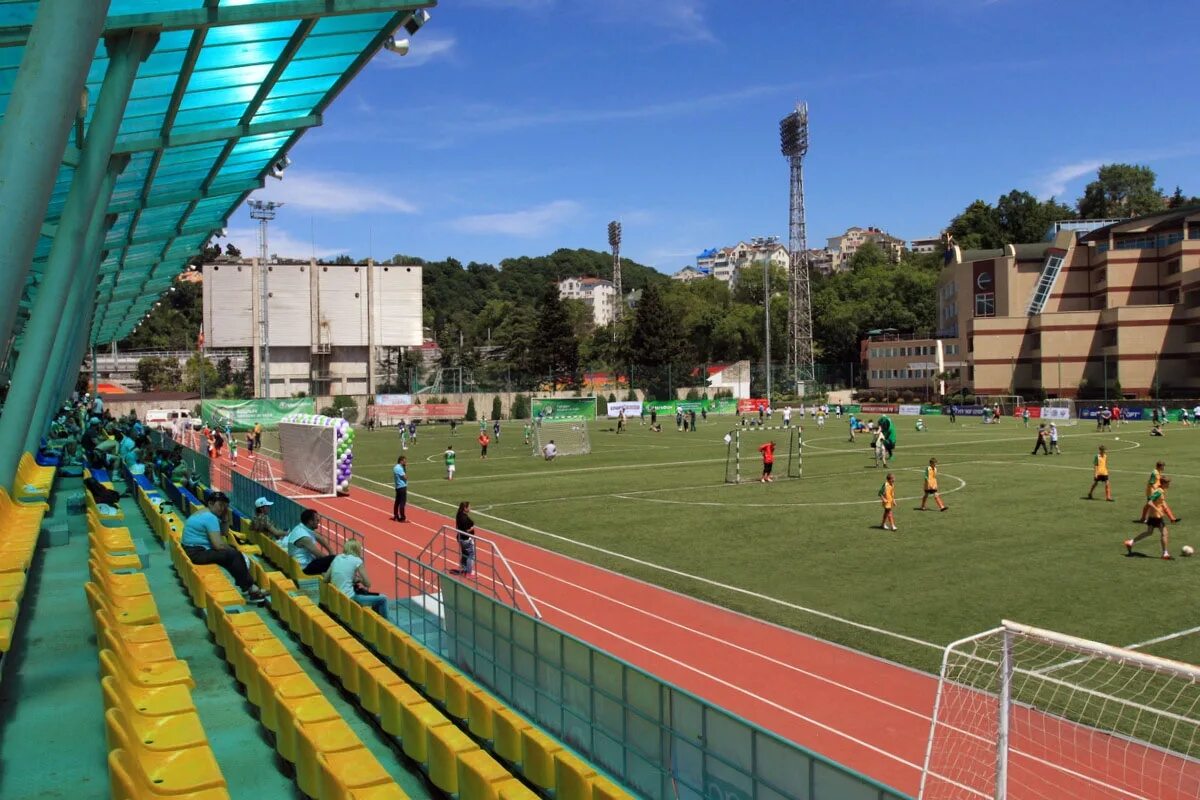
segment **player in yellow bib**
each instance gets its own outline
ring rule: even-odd
[[[931,458],[924,474],[924,490],[919,510],[925,511],[928,498],[932,495],[940,511],[945,511],[949,508],[944,504],[938,489],[938,481],[937,462],[936,458]]]
[[[1180,521],[1173,514],[1166,501],[1166,494],[1170,484],[1170,479],[1164,476],[1160,478],[1159,487],[1150,494],[1147,505],[1150,509],[1146,521],[1147,529],[1135,537],[1124,541],[1124,545],[1128,555],[1133,555],[1133,548],[1137,542],[1151,535],[1157,529],[1159,533],[1163,560],[1174,560],[1169,551],[1169,533],[1166,524],[1166,518],[1174,523]]]
[[[1160,488],[1162,478],[1165,467],[1165,462],[1158,461],[1149,476],[1145,490],[1147,501],[1142,510],[1138,522],[1140,524],[1145,524],[1149,518],[1151,505],[1149,499],[1154,491]]]
[[[1087,496],[1089,500],[1094,499],[1093,494],[1095,489],[1100,483],[1104,484],[1105,499],[1111,503],[1113,500],[1108,469],[1107,460],[1108,456],[1104,445],[1100,445],[1098,451],[1093,460],[1094,475],[1093,476],[1093,483]]]
[[[888,473],[885,480],[878,493],[883,507],[883,516],[881,524],[881,528],[885,530],[897,531],[894,514],[895,502],[894,474]]]

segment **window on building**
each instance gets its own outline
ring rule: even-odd
[[[1107,277],[1105,268],[1101,268],[1096,271],[1096,279],[1097,283],[1101,283],[1105,282]]]
[[[1178,274],[1181,270],[1181,259],[1173,259],[1167,263],[1166,274],[1171,275]]]
[[[1165,294],[1165,300],[1166,304],[1178,304],[1180,299],[1180,290],[1177,288],[1168,290]]]
[[[995,316],[995,297],[994,293],[983,293],[975,295],[975,317],[990,317]]]

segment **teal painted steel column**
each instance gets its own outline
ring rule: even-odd
[[[157,43],[157,33],[139,30],[111,37],[108,41],[109,63],[80,159],[64,208],[24,336],[24,346],[15,368],[4,413],[0,417],[0,485],[11,486],[36,405],[40,385],[45,378],[45,368],[52,350],[58,317],[69,295],[72,281],[77,279],[76,267],[86,255],[86,235],[93,220],[93,212],[106,177],[115,141],[139,65]]]
[[[109,6],[109,0],[41,0],[0,127],[0,216],[0,312],[0,360],[11,335],[41,227],[70,132],[81,105],[81,96]]]

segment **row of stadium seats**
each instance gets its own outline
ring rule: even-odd
[[[280,572],[263,572],[262,577],[270,585],[272,610],[366,711],[373,715],[386,733],[398,739],[404,753],[424,770],[434,786],[462,800],[520,800],[537,798],[534,794],[437,709],[308,597],[299,593],[292,581]],[[368,609],[374,628],[388,623]]]
[[[440,710],[437,725],[457,724],[513,772],[557,800],[614,800],[630,796],[562,745],[499,701],[414,638],[327,584],[321,584],[320,604],[401,674]],[[383,720],[384,729],[391,733],[386,714]]]
[[[14,492],[18,500],[23,502],[48,500],[57,470],[54,466],[39,466],[31,453],[26,452],[20,457],[14,483]]]
[[[13,499],[0,487],[0,657],[10,649],[29,570],[37,547],[42,522],[48,507],[44,502],[22,503]]]
[[[128,546],[128,530],[103,528],[96,519],[89,519],[89,581],[84,588],[96,629],[104,704],[111,796],[116,800],[140,800],[184,796],[201,800],[227,800],[226,781],[211,749],[190,693],[195,685],[187,662],[177,659],[144,573],[133,571],[118,574],[105,565]]]

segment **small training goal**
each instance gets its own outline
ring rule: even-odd
[[[997,628],[951,643],[944,653],[920,790],[921,800],[986,798],[1032,800],[1093,797],[1177,799],[1200,797],[1200,667],[1007,621]]]
[[[774,478],[800,478],[802,473],[802,442],[800,426],[748,426],[733,428],[725,437],[727,452],[725,468],[725,482],[734,484],[749,480],[758,480],[762,474],[763,468],[762,445],[775,441],[774,462],[772,474]]]
[[[1041,417],[1059,425],[1074,426],[1078,424],[1078,416],[1074,399],[1059,398],[1061,399],[1048,399],[1044,401],[1041,410]]]
[[[537,456],[545,455],[546,446],[553,442],[557,456],[590,454],[591,450],[587,424],[583,421],[575,421],[535,424],[531,454]]]
[[[1012,417],[1016,414],[1018,409],[1026,405],[1023,396],[1017,395],[978,395],[976,399],[976,405],[981,406],[990,411],[999,405],[1001,417]],[[985,422],[990,421],[990,413],[985,413],[983,418]]]

